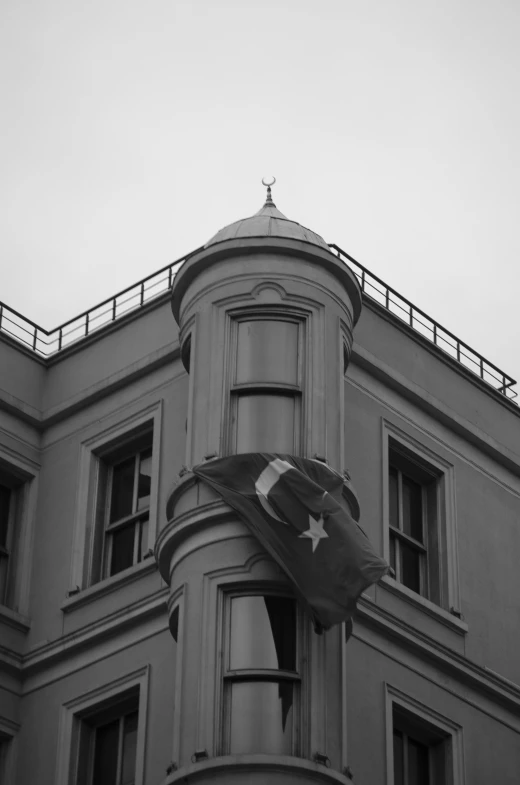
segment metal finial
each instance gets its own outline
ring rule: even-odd
[[[276,182],[276,178],[274,176],[271,178],[271,182],[266,182],[266,178],[262,178],[262,184],[267,187],[267,192],[266,201],[263,207],[270,206],[276,207],[272,199],[271,192],[271,186]]]

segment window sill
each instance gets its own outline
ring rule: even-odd
[[[418,609],[446,626],[453,631],[461,635],[467,634],[469,630],[468,624],[454,615],[386,575],[378,581],[378,586],[397,596],[412,606]]]
[[[0,620],[20,631],[26,633],[30,630],[31,624],[31,620],[27,617],[13,610],[6,606],[0,604]]]
[[[62,604],[61,609],[63,613],[67,613],[97,600],[123,587],[140,579],[144,576],[157,570],[157,565],[153,557],[149,557],[112,577],[103,580],[66,598]]]

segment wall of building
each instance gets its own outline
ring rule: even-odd
[[[520,770],[519,735],[520,677],[518,651],[520,647],[518,556],[520,549],[520,447],[518,411],[422,343],[418,337],[374,308],[365,308],[356,330],[352,358],[344,383],[345,461],[361,501],[362,523],[378,553],[384,553],[384,431],[393,428],[452,466],[454,482],[454,524],[458,546],[457,589],[462,619],[446,610],[439,614],[385,582],[368,590],[360,605],[353,636],[347,645],[346,759],[359,785],[377,785],[388,781],[385,683],[397,688],[462,727],[464,781],[514,783]],[[30,573],[29,628],[19,619],[0,613],[0,717],[21,725],[17,737],[17,785],[33,782],[53,783],[57,764],[60,714],[64,703],[123,674],[150,665],[144,783],[161,783],[173,754],[176,645],[167,627],[167,590],[152,559],[103,591],[67,596],[70,591],[82,445],[110,427],[158,404],[161,410],[158,498],[158,532],[166,522],[166,500],[184,462],[189,379],[180,361],[177,333],[168,303],[163,301],[45,365],[0,336],[0,448],[35,465],[40,477]],[[329,743],[331,759],[342,761],[338,741]]]

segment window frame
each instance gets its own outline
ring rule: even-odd
[[[139,689],[121,695],[121,701],[112,702],[108,707],[98,708],[90,712],[77,714],[74,722],[73,735],[73,748],[70,774],[72,781],[71,785],[76,785],[78,777],[78,770],[84,762],[87,770],[84,776],[86,785],[95,785],[94,774],[96,769],[97,739],[97,730],[108,724],[117,721],[118,725],[116,783],[120,781],[123,758],[124,736],[125,721],[127,717],[137,713],[137,735],[139,726]]]
[[[161,447],[162,398],[155,403],[124,418],[109,417],[111,423],[103,430],[97,430],[80,444],[78,489],[74,521],[74,536],[69,584],[69,594],[62,607],[66,609],[105,591],[113,588],[147,570],[155,568],[155,561],[149,557],[110,577],[96,578],[95,558],[101,572],[103,554],[99,552],[99,538],[97,539],[99,521],[96,503],[102,491],[106,495],[107,489],[103,490],[103,456],[116,453],[119,447],[123,448],[148,428],[153,434],[150,505],[149,510],[147,547],[142,549],[146,553],[153,548],[158,531],[159,460]]]
[[[401,580],[401,549],[406,546],[419,554],[419,590],[417,594],[442,606],[441,599],[441,569],[439,559],[438,529],[442,524],[440,520],[442,516],[439,485],[442,481],[442,475],[435,471],[429,466],[415,462],[413,457],[405,453],[404,448],[394,447],[395,443],[390,438],[388,460],[389,474],[393,468],[397,475],[398,528],[394,527],[389,519],[388,532],[390,548],[390,563],[396,574],[394,579],[411,590],[416,591]],[[403,478],[410,480],[420,487],[421,501],[421,541],[404,532]],[[395,561],[392,557],[392,540],[395,548]],[[390,475],[388,481],[390,485]]]
[[[220,728],[218,748],[220,755],[235,754],[230,752],[231,738],[231,686],[237,683],[293,683],[293,707],[292,750],[290,754],[296,757],[301,755],[302,718],[304,679],[304,615],[300,604],[290,590],[278,588],[271,585],[252,584],[238,587],[228,587],[221,593],[220,656],[220,672],[219,681],[221,693],[220,698]],[[294,601],[296,618],[295,647],[296,671],[280,669],[247,668],[231,670],[229,666],[229,659],[231,651],[231,610],[232,600],[240,597],[277,597]]]
[[[143,453],[150,452],[153,457],[153,428],[135,436],[135,440],[143,439],[145,446],[134,447],[134,439],[127,443],[126,451],[119,443],[116,451],[124,453],[113,460],[110,452],[99,454],[103,467],[98,470],[106,472],[106,478],[105,509],[102,515],[104,521],[99,520],[94,523],[97,530],[93,535],[102,538],[99,557],[100,565],[100,581],[113,577],[123,571],[111,574],[111,566],[114,534],[132,525],[134,529],[134,539],[132,564],[127,569],[138,564],[146,558],[150,549],[145,547],[150,542],[142,543],[143,522],[149,525],[150,511],[150,504],[141,510],[137,510],[139,469]],[[111,522],[114,468],[131,457],[134,462],[132,496],[132,512],[128,515]],[[93,564],[90,573],[92,577]],[[138,557],[141,550],[141,558]]]
[[[389,575],[384,576],[379,583],[400,596],[462,631],[467,631],[467,625],[460,620],[460,595],[459,588],[454,465],[424,443],[432,438],[428,435],[421,441],[382,418],[383,557],[390,563],[390,495],[389,470],[391,453],[400,454],[405,465],[413,476],[429,481],[431,485],[426,501],[426,514],[431,518],[433,514],[431,507],[436,506],[436,526],[429,526],[427,547],[430,551],[429,580],[429,597],[416,592]],[[438,573],[432,574],[433,567]],[[433,559],[433,549],[437,553]]]
[[[95,722],[98,716],[103,722],[103,716],[112,711],[117,712],[119,706],[124,705],[128,701],[136,702],[138,714],[135,785],[144,785],[145,757],[150,669],[150,664],[126,674],[111,682],[83,693],[67,701],[62,705],[59,722],[57,765],[55,780],[56,785],[76,785],[75,781],[80,749],[80,737],[83,724],[88,724],[89,718]]]
[[[283,452],[297,455],[301,454],[305,440],[303,429],[305,415],[306,361],[308,337],[307,332],[308,315],[296,310],[290,311],[273,308],[263,308],[252,311],[241,309],[228,313],[229,339],[227,348],[226,375],[228,379],[225,414],[222,419],[224,455],[237,454],[237,426],[239,401],[246,396],[262,395],[284,396],[294,400],[293,439],[292,449]],[[284,322],[296,325],[298,330],[297,342],[298,348],[296,383],[269,381],[256,381],[238,382],[237,377],[239,325],[245,322]]]
[[[393,737],[397,719],[397,726],[400,731],[429,747],[429,785],[465,785],[463,736],[461,725],[399,689],[385,682],[386,736],[387,785],[395,785],[394,769]],[[444,771],[439,771],[441,764]]]
[[[17,735],[21,726],[13,721],[4,717],[0,717],[0,782],[4,785],[16,785],[16,781],[15,777],[16,771],[17,745],[18,740]]]
[[[26,631],[30,625],[29,619],[30,583],[38,484],[39,464],[0,445],[0,483],[11,490],[10,511],[9,509],[8,537],[10,541],[5,588],[0,599],[0,616],[20,625]]]

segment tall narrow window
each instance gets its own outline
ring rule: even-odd
[[[438,493],[439,475],[423,463],[402,451],[391,448],[389,456],[389,520],[390,564],[395,573],[396,580],[413,591],[440,604],[439,543],[440,526]]]
[[[104,450],[99,458],[91,579],[93,583],[117,574],[143,560],[148,550],[148,529],[150,510],[152,471],[152,431],[147,431],[108,450]]]
[[[299,454],[301,443],[303,323],[293,319],[259,317],[234,321],[234,350],[233,375],[231,381],[231,417],[230,452],[235,453],[258,451]]]
[[[301,677],[300,652],[301,622],[296,601],[292,598],[266,594],[227,597],[224,654],[224,707],[223,742],[224,752],[229,754],[258,753],[297,754],[299,746]]]
[[[0,604],[15,609],[17,605],[15,586],[17,581],[18,563],[18,544],[20,536],[20,514],[23,506],[24,496],[24,481],[14,474],[0,466]]]
[[[108,706],[78,719],[77,736],[78,742],[75,768],[74,785],[134,785],[136,777],[136,758],[138,721],[137,698],[132,698],[119,705]]]
[[[10,562],[13,521],[12,489],[0,483],[0,604],[5,604],[7,591],[7,585]]]
[[[430,724],[406,711],[399,708],[394,708],[393,715],[393,757],[394,785],[446,785],[448,773],[453,771],[451,739],[449,735]]]

